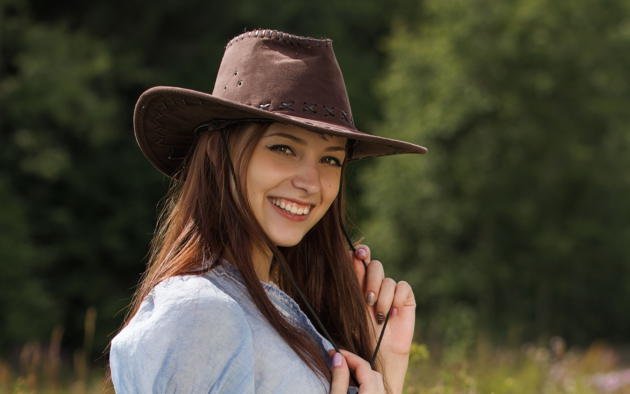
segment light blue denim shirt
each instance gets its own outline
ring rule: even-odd
[[[314,372],[303,362],[268,322],[252,301],[239,271],[233,265],[225,262],[203,275],[188,275],[169,278],[154,287],[128,325],[112,339],[110,354],[110,366],[114,387],[117,393],[281,393],[320,394],[329,392],[330,384]],[[326,350],[334,349],[330,342],[321,336],[294,300],[276,286],[265,282],[261,282],[271,301],[289,322],[306,330],[320,345],[330,366],[331,361]]]

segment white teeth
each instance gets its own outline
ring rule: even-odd
[[[299,207],[294,203],[290,203],[283,201],[285,200],[281,200],[271,199],[272,203],[277,206],[296,215],[305,215],[309,213],[310,211],[310,207]]]

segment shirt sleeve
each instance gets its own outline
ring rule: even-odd
[[[203,277],[184,276],[170,278],[158,284],[142,303],[139,310],[127,326],[112,340],[110,352],[110,365],[113,384],[117,393],[254,393],[254,358],[252,332],[243,311],[236,301]]]

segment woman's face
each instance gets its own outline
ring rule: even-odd
[[[345,159],[346,138],[312,132],[297,126],[276,123],[272,123],[267,129],[255,148],[248,166],[246,175],[248,201],[258,222],[274,244],[285,247],[297,245],[304,236],[324,215],[338,194],[340,184],[341,166]]]

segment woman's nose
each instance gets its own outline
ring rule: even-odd
[[[293,178],[292,183],[294,187],[304,190],[308,194],[314,194],[320,191],[320,176],[318,168],[315,164],[305,164],[300,166],[297,172]]]

